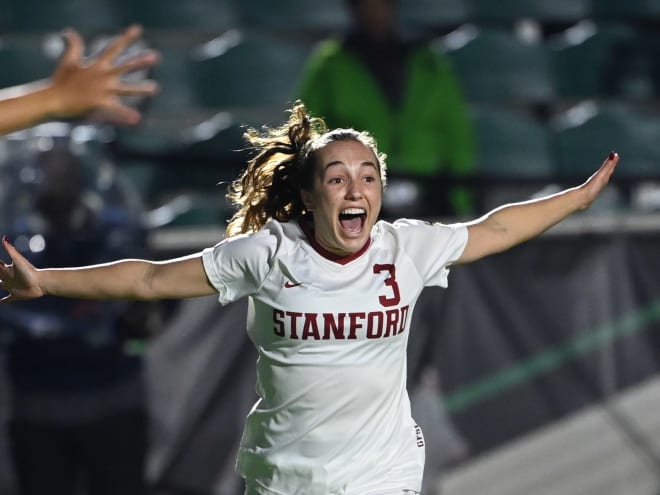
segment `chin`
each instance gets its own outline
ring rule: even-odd
[[[365,244],[369,238],[365,238],[359,237],[361,238],[353,238],[349,240],[344,241],[339,247],[343,250],[349,254],[352,254],[360,250]]]

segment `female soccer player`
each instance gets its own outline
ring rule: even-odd
[[[365,495],[414,494],[420,491],[424,458],[424,437],[412,418],[406,387],[406,348],[412,311],[423,287],[431,285],[447,286],[449,268],[505,250],[537,235],[573,213],[588,207],[605,187],[619,159],[613,152],[585,183],[546,198],[506,205],[470,222],[449,225],[415,220],[378,221],[387,172],[385,162],[369,134],[349,129],[326,130],[323,120],[310,117],[302,104],[296,104],[284,126],[245,134],[256,150],[242,176],[231,185],[229,196],[239,208],[229,223],[225,240],[196,254],[161,262],[131,259],[101,265],[61,269],[36,269],[5,238],[3,243],[12,264],[0,264],[0,286],[8,292],[2,303],[48,295],[88,298],[124,298],[135,299],[186,298],[217,293],[222,305],[249,296],[248,333],[258,352],[258,400],[248,416],[236,465],[246,481],[246,494]]]

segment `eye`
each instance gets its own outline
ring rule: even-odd
[[[345,180],[341,177],[333,177],[328,180],[328,183],[334,184],[338,184],[343,182]]]

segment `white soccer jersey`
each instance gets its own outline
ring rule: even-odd
[[[369,245],[349,258],[331,260],[312,245],[297,222],[270,222],[258,233],[229,238],[202,253],[205,270],[223,305],[249,295],[248,333],[258,352],[256,390],[260,398],[248,415],[237,464],[238,470],[259,493],[321,495],[337,494],[382,495],[390,488],[394,494],[420,490],[424,456],[422,435],[411,417],[406,387],[406,352],[411,316],[416,301],[425,285],[447,286],[448,264],[459,258],[467,242],[467,229],[463,224],[445,225],[414,220],[401,220],[391,223],[380,221],[374,227]]]

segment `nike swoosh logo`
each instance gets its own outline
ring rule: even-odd
[[[284,285],[285,288],[291,288],[296,287],[302,285],[302,283],[293,283],[287,280]]]

